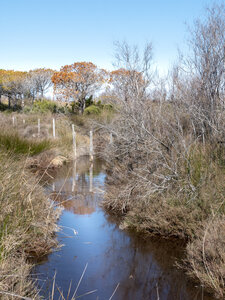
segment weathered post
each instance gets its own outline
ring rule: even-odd
[[[93,161],[93,133],[91,129],[90,134],[90,161]]]
[[[73,175],[72,188],[72,192],[76,191],[75,190],[76,184],[76,160],[74,160],[73,171]]]
[[[111,132],[110,134],[110,144],[114,143],[113,142],[113,136]]]
[[[93,164],[92,162],[89,170],[90,175],[89,173],[89,177],[90,185],[89,188],[89,192],[92,192],[93,190]]]
[[[38,119],[38,137],[40,137],[40,119]]]
[[[13,115],[12,120],[13,126],[15,126],[15,117]]]
[[[23,119],[23,123],[25,126],[25,119]]]
[[[74,155],[74,159],[76,159],[76,133],[74,128],[74,124],[72,124],[72,130],[73,144]]]
[[[56,136],[55,131],[55,118],[53,118],[53,138],[57,137]]]

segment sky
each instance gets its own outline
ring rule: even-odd
[[[191,25],[196,17],[202,17],[206,6],[210,5],[215,1],[205,0],[0,0],[0,27],[1,33],[0,44],[0,69],[27,70],[44,67],[59,70],[61,66],[81,61],[91,61],[99,67],[109,70],[113,69],[112,64],[114,60],[114,42],[126,40],[131,45],[136,44],[142,49],[147,42],[153,42],[153,60],[159,71],[164,74],[177,58],[177,49],[185,49],[185,41],[188,35],[187,30],[187,24]]]

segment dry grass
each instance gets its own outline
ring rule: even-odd
[[[12,297],[5,293],[10,293],[33,298],[36,294],[33,284],[29,276],[32,266],[29,262],[33,257],[40,257],[50,252],[52,248],[57,245],[54,239],[54,232],[58,229],[56,225],[56,220],[58,216],[58,212],[54,210],[49,200],[47,200],[43,190],[36,179],[25,169],[26,162],[25,158],[17,157],[1,150],[0,155],[0,177],[1,181],[0,186],[0,245],[0,290],[3,294],[0,299],[11,299]]]
[[[204,226],[204,230],[199,230],[198,234],[195,240],[187,245],[187,269],[188,273],[191,277],[195,278],[197,277],[204,287],[208,290],[212,292],[219,298],[224,298],[225,294],[225,255],[224,251],[225,247],[225,217],[221,216],[220,218],[214,218],[210,221]]]
[[[65,160],[72,159],[74,156],[73,150],[71,120],[63,115],[36,114],[0,113],[0,125],[1,129],[0,138],[0,252],[0,299],[7,299],[18,298],[25,299],[39,299],[38,292],[35,288],[35,283],[31,276],[32,263],[33,259],[48,254],[57,245],[53,235],[58,228],[56,224],[59,212],[53,208],[51,203],[46,197],[40,183],[40,174],[49,172],[49,169],[57,167],[64,163]],[[89,142],[89,137],[84,134],[80,134],[79,126],[76,126],[77,157],[83,154],[88,154]],[[52,119],[55,118],[56,128],[56,139],[52,135]],[[40,134],[38,134],[38,119],[40,119],[41,129]],[[34,172],[37,170],[38,177],[35,177]],[[33,169],[30,174],[29,168]]]
[[[49,149],[51,153],[50,157],[51,161],[54,157],[63,156],[68,159],[73,159],[72,125],[75,122],[64,115],[47,113],[43,114],[32,114],[12,113],[10,114],[0,113],[0,125],[1,127],[0,144],[5,145],[5,147],[17,152],[27,153],[35,155]],[[89,130],[81,130],[79,126],[75,124],[77,151],[77,156],[89,154]],[[56,129],[56,138],[53,138],[53,118],[55,119]],[[40,119],[40,134],[38,134],[38,119]],[[18,148],[22,145],[22,150]],[[13,117],[14,119],[14,126],[13,123]]]

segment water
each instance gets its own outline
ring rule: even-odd
[[[60,250],[51,254],[37,266],[35,271],[38,275],[38,285],[42,289],[41,294],[47,299],[52,291],[52,279],[55,275],[55,288],[54,299],[59,299],[61,292],[66,299],[69,290],[69,300],[77,288],[77,296],[85,294],[81,299],[86,299],[145,300],[149,299],[172,300],[214,300],[209,296],[205,294],[203,288],[195,286],[187,281],[186,276],[179,270],[174,267],[175,260],[180,259],[183,254],[183,248],[174,241],[164,241],[157,239],[143,239],[133,233],[120,230],[115,220],[110,217],[98,206],[104,195],[104,184],[106,176],[101,161],[95,161],[93,165],[84,157],[75,163],[65,166],[59,170],[52,181],[48,185],[46,189],[52,199],[65,208],[58,223],[63,228],[57,235],[60,244],[64,245]],[[78,283],[84,273],[80,285]]]

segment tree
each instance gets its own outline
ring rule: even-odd
[[[1,95],[8,97],[8,104],[10,108],[11,106],[11,102],[12,98],[15,101],[20,100],[24,97],[25,91],[25,87],[24,83],[26,78],[27,72],[16,71],[12,70],[1,70],[0,73],[0,89]]]
[[[4,90],[3,89],[3,80],[5,72],[5,70],[1,69],[0,70],[0,104],[1,102],[1,98],[3,94]]]
[[[224,99],[225,79],[225,4],[220,5],[216,4],[207,9],[207,16],[205,20],[196,19],[193,29],[190,29],[191,37],[189,41],[189,45],[191,49],[191,55],[184,61],[186,70],[190,73],[193,81],[198,84],[198,99],[201,99],[198,103],[204,110],[212,124],[216,123],[215,116],[215,111]]]
[[[110,81],[113,86],[114,90],[114,94],[120,99],[126,102],[136,100],[140,101],[146,98],[149,86],[152,82],[153,75],[152,68],[152,44],[150,43],[147,44],[142,55],[141,55],[139,50],[137,46],[133,46],[128,45],[128,43],[124,41],[123,43],[117,42],[115,44],[115,60],[116,60],[114,64],[118,69],[110,73]]]
[[[104,82],[106,74],[106,71],[97,68],[97,66],[90,62],[76,62],[76,63],[62,67],[59,72],[55,72],[52,77],[52,81],[54,85],[54,90],[58,97],[62,97],[67,101],[75,101],[75,103],[78,103],[81,114],[84,112],[86,99],[99,89]]]
[[[196,20],[193,27],[189,29],[190,35],[188,42],[191,51],[185,56],[180,55],[180,60],[171,72],[171,100],[175,101],[178,105],[182,105],[190,116],[195,137],[201,138],[204,143],[206,139],[224,141],[224,121],[225,77],[225,5],[215,4],[207,9],[206,17]]]
[[[134,100],[134,98],[142,99],[144,97],[146,86],[146,84],[141,72],[138,72],[134,70],[128,70],[121,68],[110,73],[110,83],[113,85],[114,91],[113,91],[117,98],[118,98],[126,102]]]
[[[39,94],[41,98],[43,98],[44,94],[52,85],[52,83],[51,78],[54,72],[54,71],[50,69],[41,68],[39,69],[30,70],[27,76],[27,87],[33,99]]]

